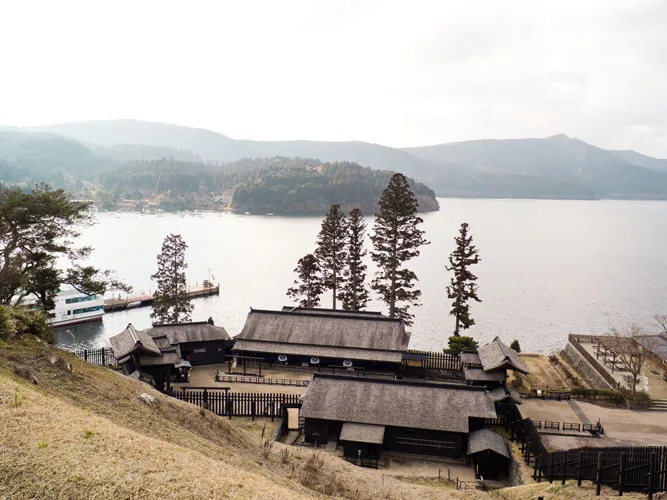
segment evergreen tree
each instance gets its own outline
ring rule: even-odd
[[[347,246],[347,256],[344,273],[344,283],[339,298],[342,300],[344,309],[357,311],[365,308],[369,299],[369,293],[365,283],[367,266],[363,262],[363,258],[368,252],[364,249],[365,223],[362,212],[358,207],[349,212],[346,242]]]
[[[306,308],[314,308],[318,306],[320,302],[320,297],[324,289],[320,272],[320,268],[316,257],[312,254],[308,254],[298,260],[298,264],[294,271],[298,276],[294,283],[295,287],[289,288],[287,292],[288,296],[298,301],[300,306]]]
[[[343,271],[347,255],[346,249],[347,221],[339,205],[333,204],[322,223],[321,230],[318,236],[315,253],[321,273],[322,281],[322,285],[325,290],[332,290],[333,300],[333,309],[336,309],[336,302],[343,277]]]
[[[402,266],[405,262],[419,255],[421,246],[430,243],[424,239],[424,232],[418,225],[424,221],[416,215],[418,203],[403,174],[395,173],[379,200],[380,213],[375,216],[374,232],[371,236],[374,247],[371,257],[379,269],[371,286],[389,307],[389,317],[402,319],[406,325],[412,324],[413,315],[408,312],[409,305],[417,305],[422,292],[414,287],[417,280],[416,273]],[[402,307],[399,303],[405,303]]]
[[[187,285],[185,271],[187,264],[185,260],[185,252],[187,245],[180,235],[169,234],[163,242],[161,252],[157,257],[158,263],[158,271],[150,277],[158,282],[157,290],[154,295],[155,298],[150,316],[158,324],[186,322],[192,320],[190,315],[194,308],[187,296]]]
[[[451,285],[447,287],[447,294],[449,299],[453,299],[450,315],[455,316],[455,326],[454,335],[459,337],[461,329],[467,329],[476,323],[470,315],[468,301],[472,299],[480,303],[481,301],[477,295],[477,277],[470,271],[469,267],[480,262],[478,251],[472,243],[472,236],[468,233],[469,225],[464,222],[460,226],[459,236],[455,237],[456,247],[449,257],[450,266],[446,266],[447,271],[454,271],[454,276],[451,280]]]

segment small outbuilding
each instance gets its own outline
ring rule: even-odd
[[[468,446],[467,455],[473,466],[477,477],[482,477],[486,479],[500,480],[506,478],[508,475],[511,463],[511,454],[505,439],[500,435],[489,429],[484,428],[470,433],[468,440]]]
[[[520,356],[519,353],[508,347],[497,336],[493,341],[479,347],[477,353],[462,353],[460,357],[464,370],[464,374],[466,382],[471,385],[481,385],[490,389],[504,386],[507,378],[507,371],[511,370],[528,375],[528,370]]]
[[[316,373],[303,397],[301,415],[305,418],[304,427],[306,441],[321,443],[335,441],[343,443],[345,457],[351,459],[378,459],[383,450],[462,458],[466,455],[468,433],[483,428],[485,419],[493,419],[497,417],[493,401],[485,388],[466,385],[380,378],[322,374]]]
[[[410,337],[401,320],[388,318],[377,312],[318,309],[284,308],[280,311],[251,309],[241,333],[235,338],[234,352],[239,356],[262,359],[266,362],[294,365],[337,367],[351,371],[358,369],[391,370],[396,372],[400,369],[404,353],[407,349]]]

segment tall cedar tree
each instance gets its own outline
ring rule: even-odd
[[[158,282],[157,290],[154,295],[155,299],[150,317],[158,324],[186,322],[192,320],[190,315],[194,308],[187,296],[187,285],[185,271],[187,264],[185,260],[185,252],[187,245],[180,235],[169,234],[162,243],[161,253],[157,256],[158,264],[158,271],[150,277]]]
[[[470,315],[468,301],[472,299],[480,303],[481,301],[477,295],[477,277],[470,271],[469,267],[481,261],[478,251],[472,243],[472,237],[469,233],[469,225],[464,222],[460,226],[459,236],[455,237],[456,247],[449,257],[450,266],[445,266],[448,271],[454,271],[454,276],[451,280],[451,285],[447,287],[447,294],[449,299],[453,299],[450,315],[455,316],[455,326],[454,335],[459,337],[461,329],[467,329],[476,323]]]
[[[366,227],[362,212],[358,207],[349,212],[346,242],[347,246],[347,256],[344,274],[344,283],[339,298],[342,300],[344,309],[357,311],[365,308],[369,300],[369,293],[365,283],[367,266],[363,262],[363,257],[368,253],[364,248],[365,227]]]
[[[294,283],[295,287],[288,288],[287,295],[299,302],[300,306],[306,308],[314,308],[318,306],[320,302],[320,297],[324,289],[320,273],[320,269],[317,258],[312,254],[308,254],[298,260],[298,264],[294,271],[298,276]]]
[[[371,286],[389,307],[389,317],[403,319],[406,325],[411,325],[414,315],[409,313],[409,305],[419,305],[418,300],[422,292],[414,288],[417,277],[413,271],[403,267],[404,263],[420,254],[420,246],[430,243],[424,239],[424,231],[417,226],[424,221],[416,215],[418,206],[417,200],[404,175],[397,173],[392,176],[379,201],[380,213],[375,216],[374,233],[370,236],[375,248],[370,255],[379,268]],[[399,306],[399,302],[406,305]]]
[[[322,223],[321,230],[318,236],[315,253],[321,272],[322,280],[322,284],[325,290],[332,290],[333,302],[332,308],[336,309],[336,301],[338,297],[343,278],[343,271],[347,255],[346,247],[347,225],[347,221],[339,205],[333,204]]]

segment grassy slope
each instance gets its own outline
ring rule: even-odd
[[[146,385],[107,369],[91,366],[66,353],[33,341],[0,343],[0,498],[235,498],[288,499],[334,497],[368,499],[488,498],[487,493],[458,491],[442,483],[426,480],[401,480],[386,476],[380,471],[359,468],[326,454],[314,455],[312,451],[295,449],[276,442],[266,455],[259,446],[258,439],[230,425],[226,420],[182,402],[159,394]],[[548,484],[513,488],[509,498],[530,498],[548,488]],[[15,374],[16,366],[37,379],[36,385]],[[138,396],[146,391],[157,399],[152,406],[142,402]],[[60,358],[54,365],[50,359],[55,354]],[[531,488],[524,496],[521,488]]]

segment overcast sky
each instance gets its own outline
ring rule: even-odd
[[[606,148],[631,149],[667,158],[667,1],[564,1],[340,1],[130,1],[0,0],[0,124],[25,126],[98,119],[131,118],[208,128],[235,138],[258,139],[361,140],[399,147],[482,138],[543,137],[561,132]]]

